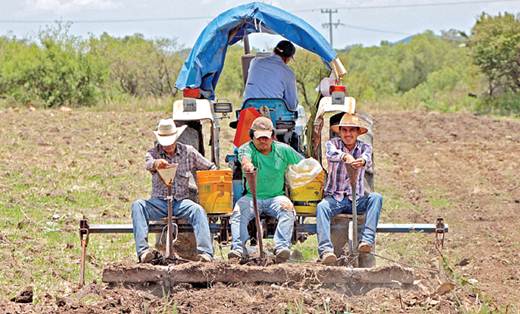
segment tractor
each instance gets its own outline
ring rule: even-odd
[[[200,202],[206,210],[210,223],[210,230],[219,243],[228,243],[231,238],[229,220],[235,202],[244,192],[244,182],[240,164],[235,150],[223,155],[220,144],[222,129],[227,126],[222,125],[222,119],[233,114],[234,105],[227,101],[220,101],[215,92],[216,87],[223,69],[226,53],[229,46],[242,42],[245,54],[241,57],[243,76],[246,83],[249,64],[255,56],[251,51],[248,37],[256,33],[278,34],[301,48],[318,55],[330,71],[330,76],[325,79],[332,83],[321,89],[319,95],[311,109],[300,106],[295,110],[290,110],[283,99],[247,99],[237,107],[234,113],[235,120],[228,125],[230,129],[236,128],[243,112],[252,108],[271,119],[275,128],[276,139],[286,143],[306,157],[312,157],[320,162],[326,171],[326,164],[322,156],[323,145],[334,133],[322,134],[324,130],[329,130],[331,125],[337,124],[344,113],[355,113],[363,119],[369,127],[369,132],[359,139],[373,144],[372,117],[356,110],[356,100],[348,95],[345,87],[340,84],[347,72],[334,50],[322,35],[302,19],[279,8],[263,3],[255,2],[234,7],[220,14],[206,26],[196,41],[177,78],[176,88],[182,90],[183,98],[173,102],[172,116],[176,124],[189,126],[178,141],[193,146],[217,165],[219,169],[211,174],[205,173],[193,173],[190,182],[191,197]],[[297,214],[292,242],[307,240],[308,236],[317,233],[314,218],[317,204],[322,198],[324,180],[324,176],[309,183],[298,193],[287,189]],[[357,242],[353,237],[354,221],[358,218],[361,227],[363,216],[339,215],[332,222],[331,230],[335,252],[339,257],[345,248],[352,253]],[[86,245],[90,233],[132,232],[132,225],[90,225],[86,219],[80,222],[82,252],[81,275],[83,280]],[[448,229],[441,219],[435,224],[379,224],[377,232],[415,232],[436,233],[440,238]],[[191,226],[173,217],[176,233],[176,250],[179,255],[188,258],[194,254],[195,248]],[[273,237],[276,223],[272,218],[261,217],[261,238]],[[361,267],[371,267],[375,265],[375,257],[371,254],[358,254],[353,265]],[[374,167],[366,170],[365,181],[366,193],[374,190]],[[150,232],[162,233],[169,224],[163,221],[150,224]],[[256,225],[251,223],[251,247],[259,240],[255,233]],[[208,153],[203,146],[207,141],[211,148]],[[229,169],[222,169],[224,160]]]

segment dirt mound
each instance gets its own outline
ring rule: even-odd
[[[4,313],[171,313],[231,313],[341,313],[345,312],[370,313],[381,311],[397,312],[402,310],[422,312],[427,309],[455,311],[455,300],[434,293],[430,295],[425,289],[403,291],[387,289],[376,289],[369,292],[364,296],[348,297],[343,293],[330,288],[324,288],[319,285],[298,288],[289,283],[281,285],[261,285],[241,284],[227,285],[220,283],[208,287],[194,286],[187,284],[175,285],[169,296],[162,297],[147,291],[147,287],[136,288],[110,287],[103,285],[91,284],[68,296],[52,296],[46,293],[38,304],[7,303],[2,305]]]

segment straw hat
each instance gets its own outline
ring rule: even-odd
[[[177,128],[172,118],[168,119],[161,119],[158,125],[157,129],[154,133],[156,137],[159,144],[163,146],[169,146],[176,142],[187,126],[186,125],[180,126],[182,127]]]
[[[341,119],[339,123],[339,124],[331,126],[331,130],[336,133],[340,133],[340,127],[345,126],[354,127],[358,127],[359,129],[359,136],[368,132],[368,129],[364,121],[354,114],[345,113]]]

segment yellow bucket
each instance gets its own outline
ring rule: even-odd
[[[294,204],[296,213],[299,214],[311,215],[315,215],[316,213],[317,204],[322,200],[323,196],[323,191],[325,180],[325,173],[322,171],[314,180],[303,186],[296,188],[290,190],[290,199]]]
[[[211,170],[197,171],[196,173],[200,204],[205,210],[207,214],[228,214],[232,212],[232,171],[228,169],[224,170]]]

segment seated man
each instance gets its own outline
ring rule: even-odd
[[[244,173],[257,169],[257,200],[259,212],[277,218],[278,222],[274,237],[276,262],[284,262],[290,257],[290,247],[294,224],[295,214],[292,202],[284,195],[285,173],[288,166],[299,162],[303,158],[293,149],[287,145],[273,140],[273,125],[270,119],[263,117],[258,117],[253,122],[250,132],[251,141],[244,144],[239,148],[239,158],[242,164],[242,169]],[[251,193],[247,183],[247,194],[239,199],[236,204],[231,217],[232,247],[227,258],[240,258],[248,252],[244,246],[249,237],[247,225],[255,217]]]
[[[284,99],[290,110],[296,110],[298,105],[297,100],[297,93],[295,76],[293,72],[287,65],[294,55],[296,50],[293,44],[286,40],[282,40],[276,46],[271,56],[254,58],[249,68],[247,81],[244,92],[244,100],[251,98],[279,98]]]
[[[168,202],[167,204],[168,189],[158,174],[157,169],[167,168],[170,164],[178,164],[172,187],[173,201],[173,216],[186,219],[193,226],[200,261],[211,261],[213,254],[212,241],[207,217],[203,208],[198,204],[188,199],[189,193],[188,189],[190,173],[193,170],[207,170],[216,168],[214,164],[206,159],[193,147],[176,142],[187,126],[176,127],[173,119],[164,119],[159,122],[158,129],[154,132],[157,140],[155,146],[147,152],[145,160],[146,169],[152,174],[152,189],[151,198],[147,200],[137,200],[132,205],[132,213],[133,231],[136,244],[137,255],[141,263],[150,263],[155,254],[149,247],[147,240],[148,232],[148,225],[150,220],[158,220],[167,216]]]
[[[357,212],[361,214],[365,213],[365,223],[360,236],[358,251],[362,253],[370,253],[374,244],[376,230],[382,206],[382,196],[377,193],[364,194],[364,179],[365,168],[371,166],[372,160],[372,146],[356,139],[360,136],[368,131],[368,130],[357,116],[349,114],[344,114],[339,124],[331,127],[334,132],[339,133],[340,137],[333,138],[326,143],[326,156],[328,163],[328,175],[324,190],[325,198],[318,204],[316,216],[318,243],[318,250],[321,260],[325,264],[334,264],[336,260],[330,234],[330,219],[340,213],[352,214],[352,190],[347,169],[347,163],[355,169],[359,169],[356,187],[357,203]]]

